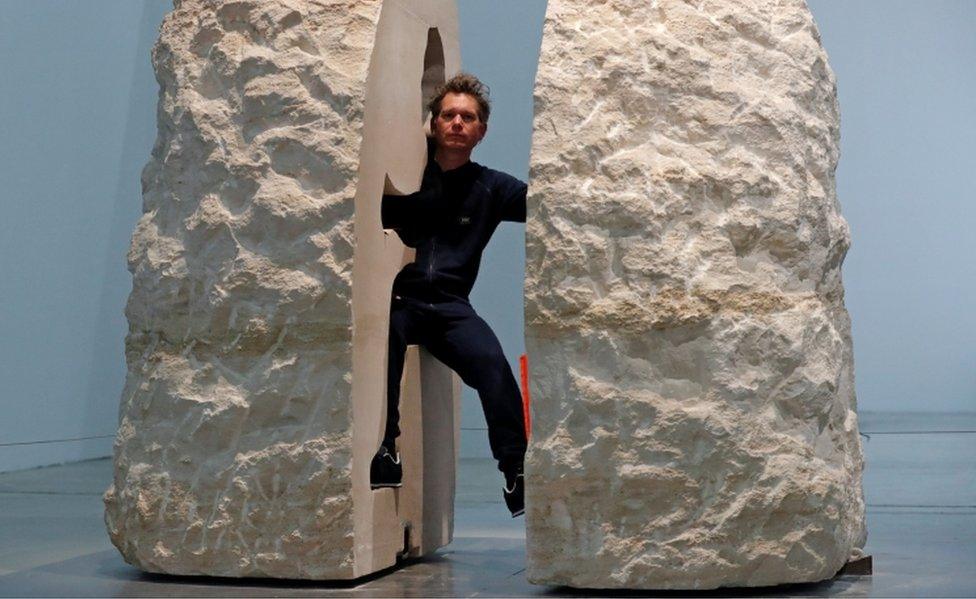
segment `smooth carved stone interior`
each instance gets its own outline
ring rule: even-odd
[[[152,58],[160,88],[157,141],[143,173],[144,213],[134,232],[128,259],[134,285],[125,311],[130,325],[125,344],[128,374],[121,402],[113,484],[105,494],[105,521],[112,540],[127,561],[147,571],[181,574],[329,579],[358,577],[392,565],[400,551],[419,556],[451,541],[460,382],[456,376],[421,350],[410,349],[403,385],[401,450],[406,470],[402,489],[369,490],[368,462],[379,445],[385,407],[385,378],[390,289],[394,275],[413,252],[382,230],[378,211],[386,179],[406,193],[419,187],[426,149],[422,127],[424,99],[444,77],[460,68],[454,0],[243,0],[239,1],[179,0],[165,19]]]
[[[831,577],[864,546],[863,460],[858,433],[849,316],[844,306],[841,265],[849,244],[849,229],[839,210],[834,179],[839,147],[839,116],[835,81],[810,13],[802,0],[712,0],[705,2],[618,0],[596,3],[549,0],[535,91],[535,117],[526,239],[526,345],[530,361],[533,430],[526,464],[528,581],[591,588],[707,588],[814,581]]]

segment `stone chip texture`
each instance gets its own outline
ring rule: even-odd
[[[381,2],[308,0],[175,0],[151,55],[159,85],[158,138],[143,174],[144,212],[132,237],[128,261],[134,284],[125,311],[130,325],[125,345],[128,370],[115,449],[115,479],[105,496],[107,529],[126,560],[150,571],[186,574],[312,578],[349,577],[353,571],[353,528],[351,486],[351,292],[354,206],[366,76]]]
[[[528,578],[533,583],[595,588],[709,588],[813,581],[829,578],[863,547],[866,535],[861,481],[863,462],[857,423],[849,315],[844,307],[841,265],[849,245],[849,229],[838,208],[834,176],[839,156],[839,114],[835,80],[809,9],[802,0],[612,0],[596,3],[549,0],[537,82],[526,253],[526,342],[530,363],[533,431],[526,465]]]

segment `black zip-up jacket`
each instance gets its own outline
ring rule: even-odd
[[[478,272],[482,253],[500,221],[525,222],[527,185],[516,178],[471,161],[455,169],[442,172],[431,150],[419,192],[403,196],[383,195],[381,207],[382,227],[394,229],[406,245],[416,248],[416,259],[403,267],[394,280],[393,294],[430,302],[460,299],[467,301]]]

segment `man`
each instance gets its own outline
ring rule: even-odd
[[[420,191],[406,196],[383,195],[381,210],[382,227],[394,229],[406,245],[416,248],[415,261],[403,267],[394,280],[391,299],[387,396],[387,419],[383,443],[371,462],[371,488],[401,486],[402,470],[394,439],[399,435],[399,395],[406,345],[419,344],[457,373],[467,385],[478,391],[486,419],[492,453],[505,477],[504,498],[513,518],[524,513],[523,461],[527,443],[520,390],[496,336],[470,304],[468,296],[476,278],[483,249],[501,220],[526,222],[526,184],[513,177],[470,161],[471,152],[486,134],[490,107],[485,86],[471,74],[460,74],[447,81],[428,105],[431,113],[428,159]]]

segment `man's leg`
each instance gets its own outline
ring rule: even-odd
[[[400,387],[407,344],[418,342],[414,338],[423,331],[425,317],[396,295],[391,300],[388,357],[387,414],[381,446],[371,460],[369,475],[371,488],[401,487],[402,483],[402,466],[395,445],[395,438],[400,435],[399,425],[399,409]]]
[[[399,423],[399,404],[401,383],[407,345],[418,342],[421,337],[420,327],[424,326],[420,313],[410,307],[407,302],[394,296],[391,302],[388,357],[387,392],[387,416],[385,430],[382,444],[393,452],[396,437],[400,434]]]
[[[461,302],[438,304],[438,312],[444,332],[431,338],[427,348],[431,354],[457,373],[467,385],[478,391],[487,423],[489,440],[493,456],[498,462],[499,471],[507,472],[523,463],[527,443],[521,393],[498,339],[488,325],[469,304]]]

